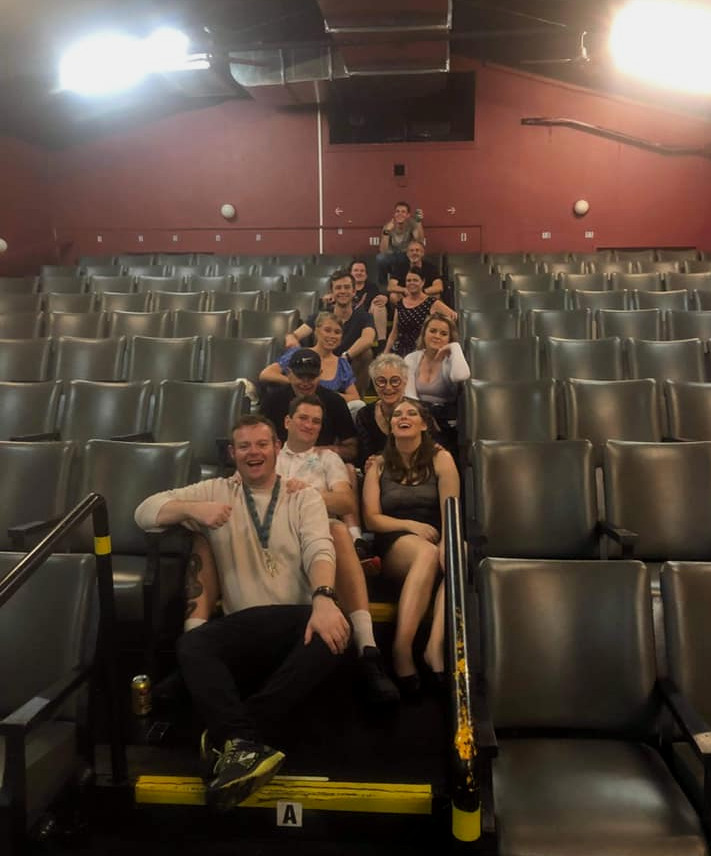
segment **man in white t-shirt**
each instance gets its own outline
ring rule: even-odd
[[[398,700],[399,694],[395,685],[385,674],[380,653],[375,643],[372,620],[368,607],[368,594],[362,567],[346,525],[336,518],[354,510],[357,499],[351,486],[345,465],[340,457],[329,449],[315,446],[323,420],[323,404],[316,395],[299,397],[292,400],[285,421],[287,439],[277,458],[277,471],[284,479],[286,490],[291,492],[310,487],[319,491],[325,503],[336,553],[336,590],[341,607],[351,622],[353,640],[357,649],[359,665],[367,698],[373,704],[391,703]]]

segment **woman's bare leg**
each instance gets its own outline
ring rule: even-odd
[[[439,567],[439,555],[437,546],[415,535],[406,535],[399,538],[386,554],[384,561],[384,573],[403,581],[399,601],[395,639],[393,645],[393,664],[395,672],[398,676],[403,677],[414,674],[416,670],[413,657],[412,646],[415,635],[429,604],[433,587]]]

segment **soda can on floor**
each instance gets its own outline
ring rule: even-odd
[[[152,708],[152,704],[151,681],[149,676],[145,675],[136,675],[131,682],[131,693],[133,713],[138,716],[144,716],[150,713]]]

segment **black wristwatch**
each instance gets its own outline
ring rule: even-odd
[[[331,599],[335,602],[337,600],[335,591],[333,587],[324,585],[316,588],[311,594],[312,600],[318,596],[322,596],[327,597]]]
[[[389,231],[384,229],[382,233],[385,236],[389,236],[390,234],[390,232]]]

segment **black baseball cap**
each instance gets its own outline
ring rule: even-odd
[[[296,375],[300,377],[309,377],[314,378],[320,375],[321,371],[321,359],[318,353],[311,349],[307,348],[302,348],[295,351],[290,358],[288,365],[289,369]]]

